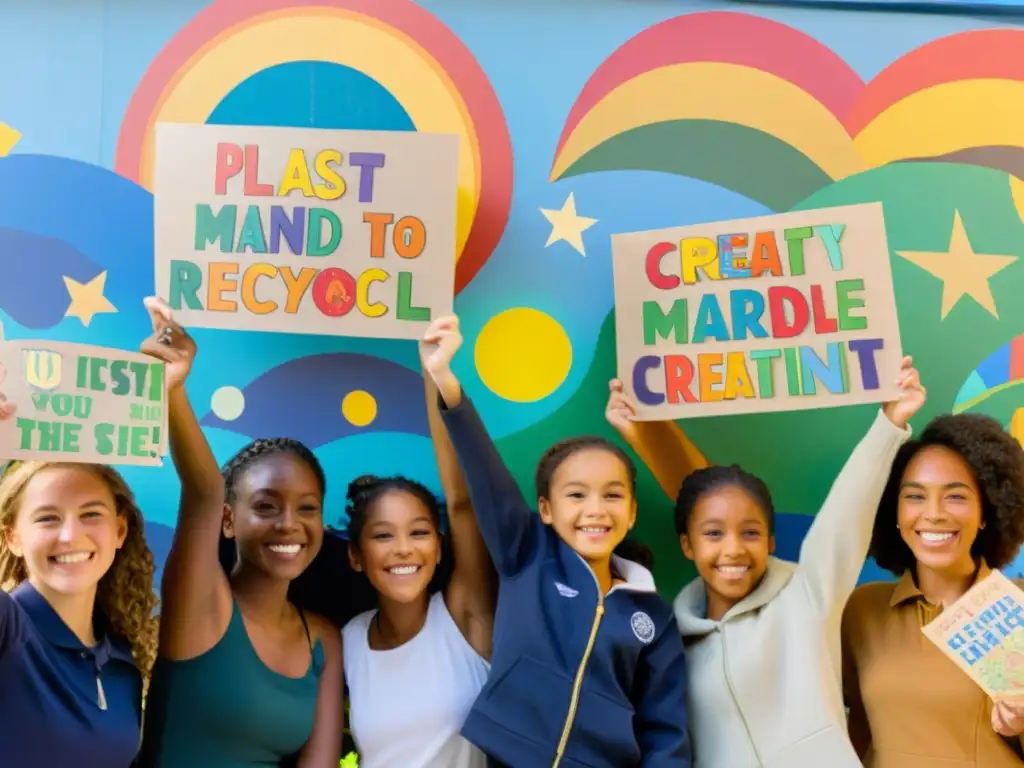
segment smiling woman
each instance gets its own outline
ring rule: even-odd
[[[317,555],[324,539],[322,512],[326,483],[322,468],[310,450],[296,441],[285,439],[257,440],[241,451],[220,472],[183,389],[196,353],[195,343],[173,318],[165,302],[147,299],[154,334],[144,342],[142,350],[164,361],[168,393],[171,454],[182,485],[179,518],[162,582],[164,605],[161,622],[160,655],[154,670],[140,764],[146,768],[182,768],[214,764],[221,768],[240,768],[257,764],[294,764],[302,768],[336,768],[341,757],[342,707],[341,647],[337,628],[321,617],[304,612],[289,600],[289,587]],[[226,569],[218,560],[218,542],[222,537],[233,544],[234,556]]]
[[[78,765],[87,768],[128,768],[138,751],[143,687],[155,654],[153,559],[144,539],[142,516],[121,476],[110,467],[39,462],[9,464],[0,483],[0,681],[0,737],[5,761],[13,765]]]
[[[854,591],[843,618],[844,683],[851,739],[867,767],[909,764],[901,761],[912,754],[915,765],[953,764],[1005,768],[1019,766],[1024,758],[1020,726],[1009,727],[1003,718],[1008,714],[1020,723],[1024,708],[1003,710],[1006,704],[997,705],[946,657],[923,641],[920,630],[994,568],[1004,568],[1015,558],[1024,540],[1024,448],[993,419],[973,413],[938,417],[925,428],[920,438],[906,444],[896,457],[876,518],[871,551],[878,564],[901,578],[898,583],[867,584]]]

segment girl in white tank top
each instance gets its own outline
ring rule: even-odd
[[[379,596],[380,608],[352,618],[342,632],[345,675],[350,706],[350,725],[359,755],[359,768],[486,768],[486,756],[460,736],[461,727],[488,676],[497,583],[489,556],[478,532],[467,489],[438,411],[437,395],[431,378],[426,376],[428,416],[442,485],[447,499],[447,519],[453,565],[451,578],[443,590],[431,593],[432,581],[441,556],[441,512],[437,498],[421,484],[401,477],[383,478],[364,476],[351,483],[348,493],[350,556],[353,568],[366,574]]]

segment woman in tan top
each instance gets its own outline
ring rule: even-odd
[[[927,426],[918,439],[906,444],[897,456],[877,514],[870,553],[881,567],[901,577],[897,583],[871,583],[857,589],[848,602],[843,619],[843,676],[851,740],[867,768],[1009,768],[1024,765],[1021,737],[1024,726],[1024,704],[1005,702],[996,704],[927,639],[920,629],[963,595],[978,580],[1013,561],[1024,539],[1024,450],[995,420],[979,415],[940,416]]]

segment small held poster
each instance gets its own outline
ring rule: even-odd
[[[0,455],[6,460],[37,460],[157,466],[166,452],[167,426],[164,363],[143,354],[82,344],[36,340],[0,341],[0,392],[4,401],[17,409],[9,418],[0,421]]]
[[[618,368],[618,374],[634,397],[640,420],[661,420],[758,412],[787,411],[886,401],[894,397],[902,353],[882,206],[878,202],[612,236]]]
[[[993,570],[991,574],[977,583],[957,601],[922,629],[925,635],[984,690],[994,700],[1009,694],[1024,695],[1024,592],[998,570]]]
[[[157,294],[166,298],[182,325],[207,328],[384,338],[420,339],[430,320],[453,311],[458,157],[458,136],[398,131],[357,131],[172,124],[157,125],[154,193],[155,277]]]

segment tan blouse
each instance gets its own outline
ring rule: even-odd
[[[1019,742],[1002,738],[991,728],[992,703],[986,694],[922,634],[921,628],[941,613],[942,608],[928,603],[908,571],[898,583],[874,583],[861,586],[852,594],[844,613],[842,629],[844,691],[849,709],[849,735],[866,768],[1019,768],[1024,762],[1019,756]],[[991,570],[983,562],[976,579],[985,577]]]

